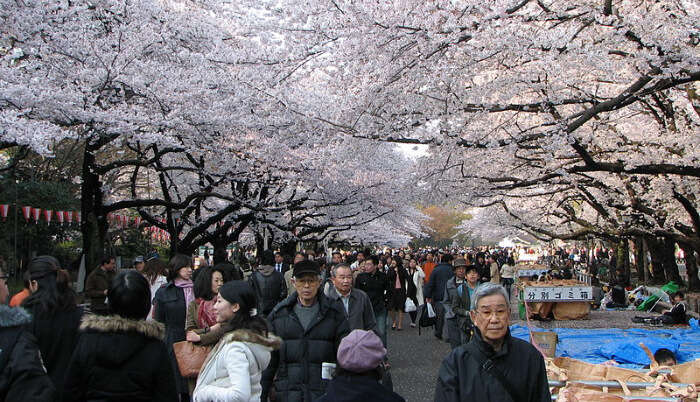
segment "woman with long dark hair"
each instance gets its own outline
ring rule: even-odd
[[[175,374],[176,386],[182,401],[187,401],[189,397],[187,384],[180,374],[173,348],[173,343],[186,340],[185,325],[187,309],[187,305],[195,299],[192,279],[192,266],[190,257],[182,254],[177,254],[169,261],[169,268],[168,283],[157,291],[153,301],[154,319],[165,324],[166,335],[165,341],[171,360],[172,367]]]
[[[133,270],[120,272],[113,280],[108,290],[108,315],[86,315],[82,321],[80,338],[67,371],[64,402],[96,400],[123,400],[147,402],[154,401],[171,402],[177,399],[172,366],[162,363],[168,359],[168,353],[163,341],[165,330],[160,322],[144,321],[151,308],[150,285],[141,274]]]
[[[215,267],[207,266],[197,270],[198,274],[194,281],[194,300],[188,304],[185,328],[186,332],[186,340],[205,346],[215,344],[223,334],[222,326],[217,323],[214,307],[219,288],[224,284],[224,273]],[[188,378],[188,386],[190,395],[194,389],[196,378]]]
[[[389,314],[392,320],[392,330],[402,330],[402,322],[405,303],[407,296],[407,289],[408,273],[402,265],[402,261],[398,259],[391,259],[387,275],[389,284],[391,288],[391,296],[389,310]]]
[[[224,284],[220,289],[214,306],[217,322],[221,324],[228,323],[231,330],[225,334],[210,353],[201,369],[193,395],[194,402],[223,401],[260,401],[262,389],[261,385],[262,373],[270,362],[272,350],[279,348],[281,339],[268,332],[266,321],[259,316],[256,311],[257,301],[253,288],[245,281],[232,281]]]
[[[32,315],[33,319],[27,326],[28,331],[32,333],[37,340],[43,361],[47,371],[57,390],[58,401],[62,401],[62,392],[64,384],[65,371],[69,363],[77,341],[78,330],[83,312],[77,305],[76,293],[70,288],[70,278],[68,272],[62,269],[57,259],[51,256],[39,256],[32,259],[27,268],[30,274],[30,287],[32,294],[23,301],[22,306]]]

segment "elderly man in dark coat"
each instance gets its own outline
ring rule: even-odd
[[[282,338],[283,342],[280,349],[272,352],[271,360],[262,377],[262,394],[261,401],[267,401],[273,380],[277,402],[310,402],[323,395],[331,377],[322,374],[323,363],[335,364],[337,351],[342,338],[349,333],[349,327],[342,305],[329,299],[319,291],[321,283],[319,265],[312,261],[304,260],[294,265],[293,272],[295,292],[275,307],[268,317],[271,332]]]
[[[532,345],[522,340],[511,337],[509,330],[510,307],[507,293],[501,285],[490,283],[484,283],[477,288],[472,297],[470,316],[475,325],[474,334],[470,342],[455,349],[444,359],[439,372],[435,395],[435,402],[454,402],[477,401],[508,402],[550,402],[551,400],[543,356]]]
[[[357,329],[377,331],[377,325],[371,301],[366,293],[361,290],[353,288],[352,284],[353,280],[353,272],[349,265],[344,263],[340,263],[333,267],[331,271],[331,278],[334,286],[329,287],[326,296],[335,301],[343,308],[351,330]]]

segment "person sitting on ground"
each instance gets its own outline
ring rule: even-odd
[[[338,369],[335,378],[329,382],[326,393],[314,402],[347,402],[362,401],[385,402],[401,402],[406,400],[402,397],[390,390],[379,382],[384,374],[384,366],[383,362],[387,352],[380,338],[372,331],[367,331],[359,329],[355,329],[340,342],[337,354]]]
[[[544,360],[539,351],[530,343],[511,336],[509,329],[510,317],[510,306],[508,294],[502,286],[491,283],[482,283],[472,295],[470,316],[475,325],[470,342],[455,349],[444,359],[440,368],[435,393],[435,402],[482,401],[499,402],[504,401],[551,402],[551,398]]]
[[[662,311],[662,315],[661,320],[666,325],[688,325],[688,318],[686,313],[687,309],[684,300],[684,295],[680,290],[672,295],[673,306],[670,310],[668,309]]]
[[[66,373],[64,402],[96,400],[163,401],[173,401],[177,399],[174,375],[171,366],[168,362],[168,353],[164,344],[165,330],[160,322],[145,320],[150,310],[150,285],[142,275],[134,270],[119,272],[112,281],[108,291],[108,315],[86,315],[83,319],[80,328],[81,334]]]

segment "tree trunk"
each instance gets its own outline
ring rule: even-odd
[[[673,281],[681,287],[684,283],[680,276],[678,268],[675,257],[675,241],[667,238],[663,240],[663,257],[664,269],[666,273],[666,278]]]
[[[280,246],[280,250],[286,262],[290,262],[293,261],[294,254],[296,253],[297,247],[297,241],[288,241],[281,244]]]
[[[626,283],[629,283],[630,274],[629,257],[629,247],[627,239],[622,239],[617,245],[616,250],[616,254],[617,262],[616,264],[617,268],[622,270],[625,278]]]
[[[661,284],[666,282],[666,273],[664,269],[662,256],[663,252],[663,243],[655,238],[647,238],[647,244],[651,255],[652,267],[652,275],[651,282],[657,284]]]
[[[97,266],[104,255],[107,235],[108,225],[107,220],[102,211],[103,202],[101,189],[102,184],[99,180],[99,176],[94,173],[95,159],[93,153],[88,150],[86,145],[83,162],[82,171],[81,202],[81,230],[83,242],[83,250],[85,257],[85,261],[86,273],[90,273]]]
[[[216,264],[221,263],[228,262],[227,248],[228,244],[227,237],[226,235],[215,238],[212,242],[213,248],[214,246],[213,263]]]
[[[688,291],[700,291],[700,278],[698,278],[698,269],[697,260],[695,254],[696,250],[692,247],[686,244],[679,244],[685,254],[685,258],[686,270],[688,277]]]
[[[635,256],[637,277],[639,282],[641,282],[645,279],[644,272],[644,258],[645,260],[644,251],[643,240],[640,236],[634,239],[635,251]]]
[[[264,246],[264,240],[263,235],[257,232],[255,234],[256,254],[258,258],[263,255],[262,254],[265,249]]]

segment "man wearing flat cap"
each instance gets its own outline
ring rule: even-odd
[[[349,333],[349,325],[342,304],[333,302],[319,291],[321,283],[319,265],[313,261],[305,260],[295,264],[293,268],[293,284],[295,291],[273,309],[268,318],[270,325],[270,331],[283,339],[280,349],[272,352],[270,364],[263,374],[261,401],[266,402],[274,379],[276,402],[311,402],[324,394],[330,378],[322,378],[322,363],[336,363],[336,354],[342,338]]]

